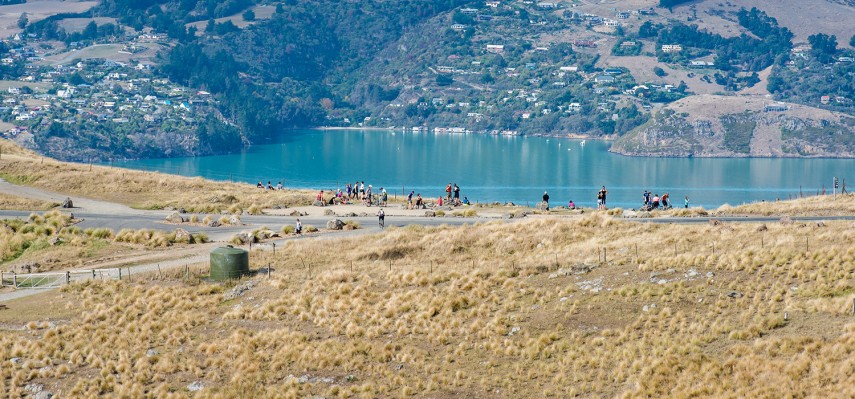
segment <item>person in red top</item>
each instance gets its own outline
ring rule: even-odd
[[[451,201],[452,186],[449,182],[445,189],[446,193],[446,199],[447,201]]]

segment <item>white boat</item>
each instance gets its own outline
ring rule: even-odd
[[[580,146],[584,146],[586,142],[587,141],[583,140],[580,142]]]

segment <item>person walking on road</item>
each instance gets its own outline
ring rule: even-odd
[[[685,197],[684,208],[687,209],[689,208],[689,197],[687,196]]]
[[[379,226],[381,229],[384,229],[385,223],[385,213],[383,209],[381,208],[378,212],[377,214],[378,218]]]
[[[545,205],[545,210],[549,211],[549,206],[548,202],[550,197],[549,196],[547,192],[545,191],[542,197],[542,200]]]

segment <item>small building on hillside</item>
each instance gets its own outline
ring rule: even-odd
[[[661,48],[662,52],[666,53],[670,53],[681,52],[683,49],[681,45],[677,44],[673,44],[669,45],[662,45]]]
[[[486,51],[490,53],[498,54],[502,54],[504,51],[504,45],[498,45],[488,44],[486,47]]]

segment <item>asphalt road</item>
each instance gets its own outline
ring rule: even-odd
[[[83,210],[69,209],[75,218],[83,220],[77,225],[81,228],[107,228],[117,232],[123,229],[149,229],[169,231],[179,228],[184,229],[191,233],[206,233],[212,241],[227,241],[236,233],[251,230],[265,226],[275,231],[279,231],[284,225],[294,225],[298,217],[286,216],[265,216],[241,215],[242,226],[233,226],[227,225],[219,227],[196,226],[187,224],[176,225],[165,222],[165,218],[171,212],[159,211],[142,211],[132,214],[119,214],[88,212]],[[477,218],[434,218],[414,216],[390,216],[385,217],[386,226],[396,226],[401,227],[414,224],[418,225],[429,226],[473,224],[491,219]],[[359,222],[361,227],[358,231],[362,233],[379,232],[378,219],[375,217],[303,216],[299,218],[304,226],[309,225],[324,229],[326,222],[333,219],[352,220]],[[0,211],[0,219],[26,219],[34,212],[20,211]]]

